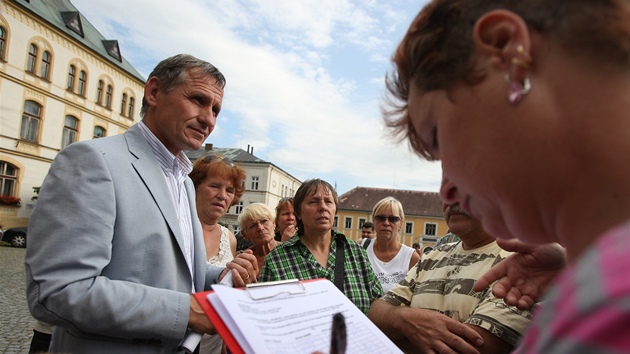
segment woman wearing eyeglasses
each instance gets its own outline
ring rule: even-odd
[[[375,276],[363,249],[355,242],[349,242],[343,234],[335,232],[333,228],[338,202],[336,193],[330,184],[320,179],[312,179],[303,183],[297,191],[294,198],[295,215],[297,219],[298,237],[293,237],[279,245],[267,255],[258,280],[262,282],[289,279],[307,279],[326,278],[336,284],[349,299],[366,314],[372,303],[383,295],[381,284]]]
[[[296,219],[294,211],[293,201],[294,201],[292,197],[286,197],[281,199],[276,207],[276,213],[275,222],[276,226],[275,235],[275,241],[285,241],[289,239],[294,236],[297,231]]]
[[[225,215],[230,207],[238,202],[244,191],[243,182],[246,175],[244,170],[236,165],[231,161],[215,155],[210,155],[203,158],[197,159],[193,165],[193,169],[189,175],[194,184],[196,192],[196,205],[198,216],[201,222],[204,235],[204,241],[206,249],[207,263],[218,266],[224,266],[236,257],[236,237],[230,230],[219,224],[220,219]],[[221,353],[223,343],[218,335],[204,335],[200,349],[200,353]]]
[[[386,197],[375,204],[372,215],[376,232],[376,238],[367,247],[366,251],[375,274],[381,283],[384,291],[386,292],[400,282],[411,268],[419,261],[420,255],[411,247],[402,244],[399,240],[400,233],[404,219],[404,213],[402,205],[398,200],[392,197]]]
[[[250,248],[258,261],[258,269],[260,270],[264,264],[265,256],[273,250],[281,242],[275,241],[274,234],[275,225],[274,221],[275,217],[273,210],[265,204],[261,203],[253,203],[244,208],[238,218],[238,223],[243,237],[251,241],[254,245]]]

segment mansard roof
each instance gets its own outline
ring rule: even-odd
[[[14,3],[25,9],[73,39],[105,60],[129,74],[142,82],[146,81],[134,67],[122,56],[118,47],[118,41],[114,39],[107,39],[101,35],[99,31],[87,20],[69,0],[39,0],[35,1],[13,0]]]
[[[239,148],[217,148],[209,144],[205,144],[207,145],[198,150],[190,151],[185,151],[186,156],[193,162],[198,158],[210,155],[218,155],[230,160],[237,164],[242,163],[254,164],[269,165],[279,170],[298,181],[301,181],[294,177],[283,169],[272,163],[259,158],[253,155],[253,150],[249,152]]]
[[[402,205],[406,215],[426,216],[443,218],[441,199],[438,192],[432,192],[392,189],[375,188],[365,187],[356,187],[345,193],[339,197],[339,210],[346,210],[366,211],[371,213],[374,206],[377,202],[386,197],[391,196],[399,200]]]

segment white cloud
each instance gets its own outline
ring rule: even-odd
[[[389,57],[420,5],[409,0],[392,3],[384,1],[310,0],[221,1],[210,3],[199,0],[168,1],[164,0],[109,1],[73,0],[73,4],[108,38],[119,40],[122,53],[145,77],[160,59],[183,51],[207,60],[218,66],[228,79],[223,106],[218,125],[208,141],[219,147],[254,147],[257,156],[270,161],[300,179],[319,177],[338,184],[341,194],[357,185],[406,189],[437,190],[441,174],[439,164],[423,163],[409,151],[407,144],[396,145],[383,134],[384,128],[379,109],[385,72],[390,68]]]

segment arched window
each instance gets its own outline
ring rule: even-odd
[[[37,142],[39,129],[41,118],[41,105],[33,101],[27,100],[24,105],[24,110],[22,118],[20,134],[21,139]]]
[[[85,97],[85,92],[87,75],[85,71],[82,70],[79,75],[79,81],[78,86],[77,93],[82,96]]]
[[[93,139],[104,137],[106,136],[106,131],[103,127],[99,126],[95,126],[94,129]]]
[[[43,52],[42,58],[40,76],[41,77],[45,79],[49,79],[50,68],[51,62],[51,56],[50,52],[46,51]]]
[[[79,120],[71,115],[66,115],[62,137],[62,149],[69,145],[77,141],[78,128],[78,124]]]
[[[102,80],[99,80],[98,83],[97,92],[96,103],[98,104],[102,104],[103,94],[104,84]]]
[[[133,119],[133,115],[134,105],[135,102],[134,97],[130,97],[129,100],[128,112],[127,117]]]
[[[4,59],[6,44],[6,31],[4,27],[0,26],[0,59]]]
[[[38,47],[34,44],[30,44],[29,49],[28,59],[27,66],[27,71],[33,73],[35,73],[37,55]]]
[[[18,169],[13,165],[9,163],[4,161],[0,161],[0,195],[5,196],[15,196],[17,181],[17,175]]]
[[[124,116],[126,111],[127,99],[127,94],[123,92],[121,104],[120,114]]]
[[[111,108],[112,93],[113,89],[111,85],[107,85],[105,100],[105,107],[110,108]]]
[[[76,69],[74,65],[70,65],[68,74],[67,85],[67,89],[69,90],[73,90],[75,79],[75,77]]]

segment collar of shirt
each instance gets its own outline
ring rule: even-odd
[[[150,130],[142,120],[138,123],[143,135],[151,147],[161,167],[165,173],[169,173],[176,177],[177,180],[180,184],[192,170],[193,166],[187,156],[186,156],[182,150],[177,156],[173,155],[155,135]]]

